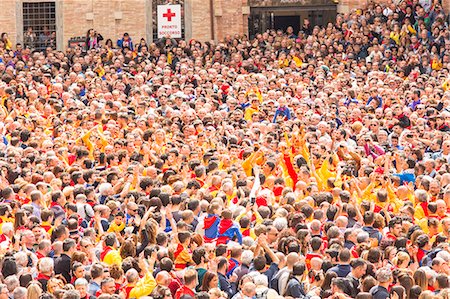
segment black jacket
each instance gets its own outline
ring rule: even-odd
[[[221,273],[218,273],[219,282],[220,288],[220,290],[225,292],[228,296],[228,298],[232,298],[236,293],[236,286],[234,283],[230,283],[226,276]]]
[[[288,282],[286,289],[286,291],[282,295],[285,297],[289,296],[295,298],[304,298],[306,295],[303,285],[296,277],[292,277]],[[279,291],[283,293],[282,289]]]
[[[71,276],[70,272],[71,266],[71,258],[63,252],[60,257],[56,258],[54,268],[55,274],[61,274],[65,278],[67,283],[71,283]]]
[[[371,288],[370,293],[373,297],[375,299],[387,299],[390,297],[389,293],[386,288],[385,288],[381,286],[375,286]]]

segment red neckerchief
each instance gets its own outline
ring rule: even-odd
[[[100,255],[101,261],[104,261],[105,256],[112,250],[113,250],[110,246],[106,246]]]
[[[46,275],[42,273],[39,273],[37,277],[36,276],[36,280],[48,280],[52,277]]]

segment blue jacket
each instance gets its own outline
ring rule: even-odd
[[[278,116],[284,116],[285,120],[287,120],[291,119],[290,109],[288,107],[284,106],[280,107],[276,110],[273,120],[273,123],[275,123],[277,119]]]
[[[340,265],[342,264],[338,265],[337,265],[329,269],[329,271],[335,272],[338,276],[339,277],[346,277],[351,271],[351,266],[347,264],[345,265]]]
[[[206,238],[212,240],[218,237],[218,229],[220,221],[220,217],[218,215],[214,214],[208,214],[208,215],[204,220],[205,239]]]
[[[134,48],[133,43],[131,38],[129,36],[128,45],[125,45],[125,43],[124,38],[118,40],[117,42],[117,46],[123,49],[124,47],[128,46],[128,48],[132,51],[134,51]]]
[[[365,226],[361,229],[364,231],[368,233],[370,238],[377,239],[379,244],[380,241],[381,243],[382,236],[381,232],[377,230],[370,226]]]
[[[381,108],[383,104],[382,99],[380,96],[374,97],[371,96],[371,98],[370,96],[366,105],[366,106],[370,106],[369,105],[372,101],[377,100],[379,101],[378,107],[376,108]]]
[[[217,244],[226,244],[236,236],[239,243],[240,244],[242,244],[242,234],[240,231],[239,227],[230,219],[222,219],[220,222],[219,227]]]

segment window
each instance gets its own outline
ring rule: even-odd
[[[24,46],[30,47],[33,50],[44,50],[49,47],[56,49],[56,12],[55,2],[23,2],[23,34]]]
[[[153,0],[152,3],[152,11],[153,31],[153,39],[154,41],[158,39],[157,22],[157,7],[158,5],[179,4],[181,5],[181,19],[182,37],[186,36],[185,35],[185,21],[184,14],[185,16],[184,7],[184,0]]]

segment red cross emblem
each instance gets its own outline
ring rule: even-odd
[[[171,12],[171,9],[169,8],[166,13],[163,14],[163,17],[168,18],[166,19],[170,22],[173,16],[174,18],[176,14]]]

